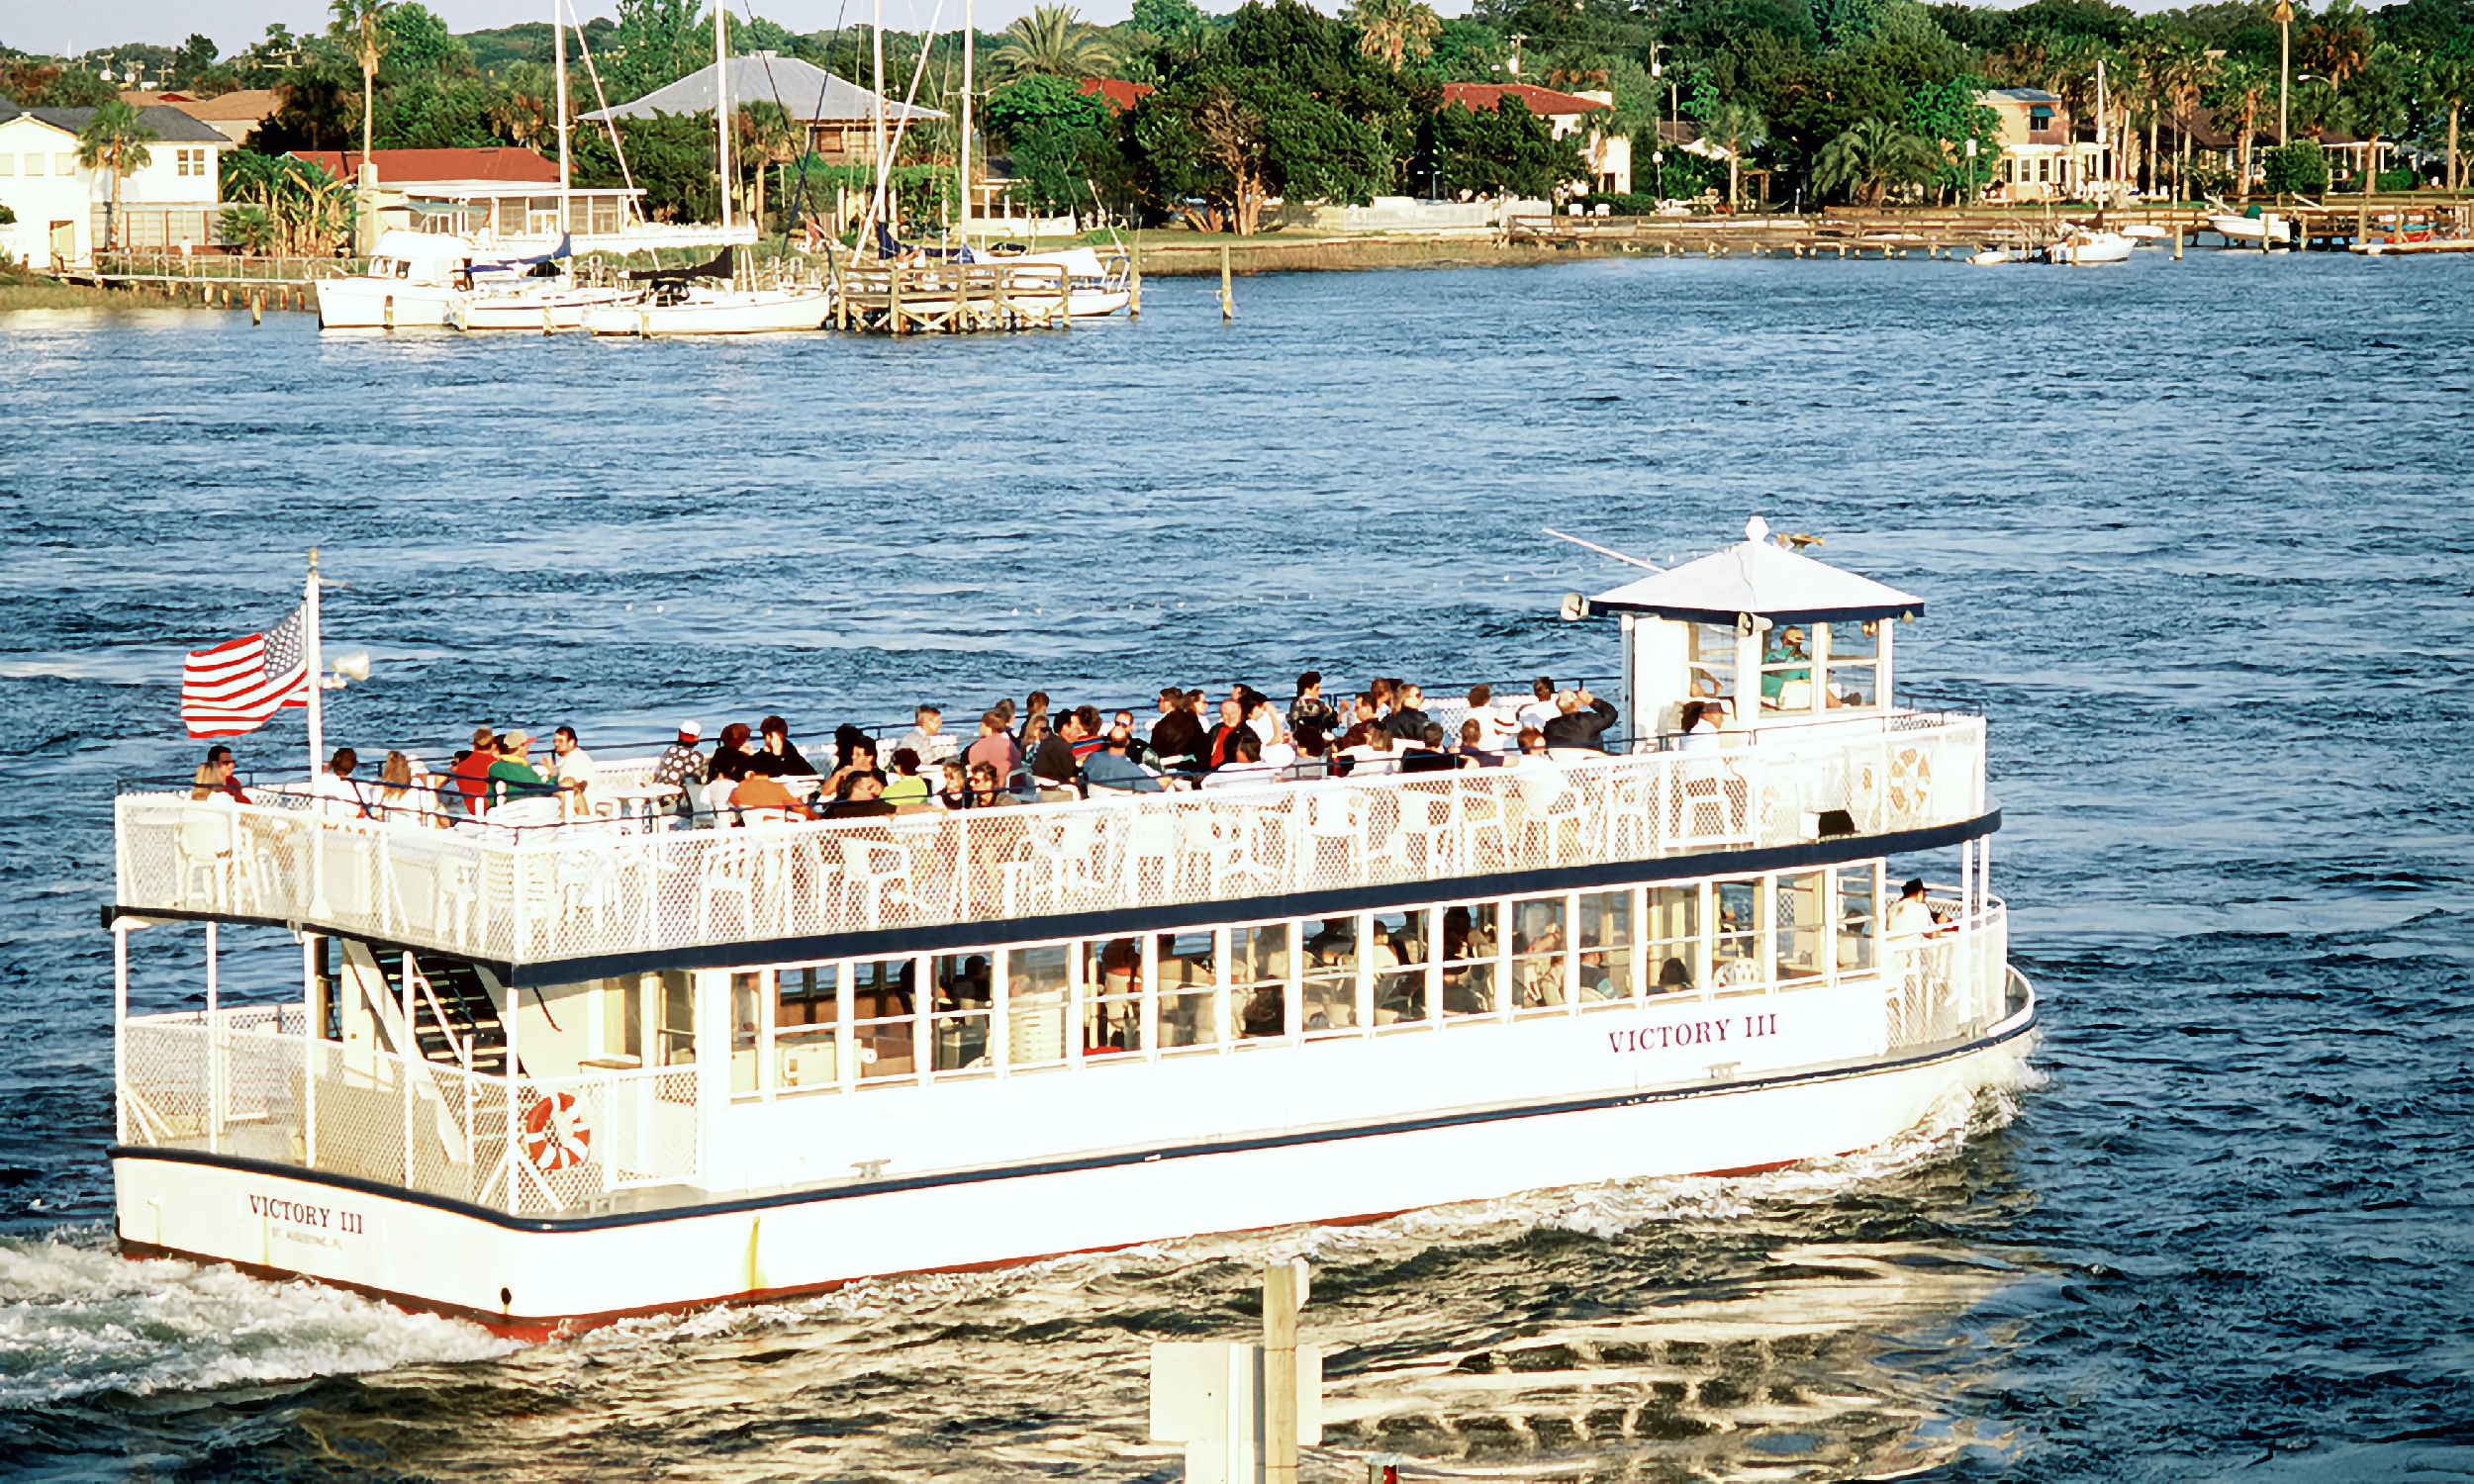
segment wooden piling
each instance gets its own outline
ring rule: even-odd
[[[1224,324],[1233,320],[1233,284],[1229,243],[1222,242],[1221,255],[1221,285],[1220,300]]]
[[[1302,1262],[1283,1262],[1267,1266],[1263,1303],[1264,1333],[1263,1381],[1263,1465],[1265,1484],[1296,1484],[1298,1461],[1297,1370],[1296,1336]]]

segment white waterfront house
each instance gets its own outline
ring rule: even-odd
[[[1876,1146],[1954,1100],[2019,1075],[2038,1013],[2032,988],[2008,964],[2006,907],[1991,892],[1984,718],[1896,704],[1892,635],[1923,601],[1769,543],[1758,518],[1741,544],[1565,607],[1575,621],[1612,616],[1622,675],[1605,743],[1473,767],[1096,795],[1087,800],[815,820],[775,807],[737,818],[699,782],[682,812],[651,759],[606,759],[581,798],[367,808],[297,783],[236,800],[201,789],[131,787],[116,801],[116,1216],[122,1246],[314,1276],[528,1334],[639,1312],[824,1289],[872,1274],[957,1269],[1196,1234],[1354,1218],[1607,1179],[1758,1169]],[[300,989],[260,1003],[220,1000],[218,930],[237,923],[289,932],[300,944]],[[203,1008],[130,1015],[131,934],[199,947],[145,956]]]
[[[23,108],[0,100],[0,200],[17,216],[15,226],[0,227],[0,247],[14,260],[44,270],[91,268],[95,252],[112,244],[112,173],[80,165],[78,139],[95,112],[85,108]],[[121,246],[140,249],[177,248],[184,241],[203,248],[211,239],[219,207],[220,158],[233,142],[212,127],[170,106],[141,108],[139,118],[158,136],[145,143],[150,162],[121,181]]]

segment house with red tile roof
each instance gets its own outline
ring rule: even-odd
[[[1592,178],[1572,184],[1575,194],[1590,191],[1628,195],[1632,188],[1631,140],[1625,134],[1608,130],[1599,115],[1612,115],[1613,93],[1596,90],[1569,93],[1525,83],[1447,83],[1444,88],[1446,107],[1457,105],[1475,112],[1494,111],[1507,96],[1548,121],[1555,139],[1583,135],[1582,149]]]

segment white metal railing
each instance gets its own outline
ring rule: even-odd
[[[120,1091],[127,1142],[143,1147],[197,1150],[344,1174],[525,1214],[561,1211],[618,1189],[697,1181],[702,1167],[695,1067],[683,1067],[511,1079],[304,1036],[299,1005],[133,1018],[125,1022]]]
[[[526,962],[663,948],[1231,900],[1796,843],[1813,839],[1832,810],[1859,835],[1952,824],[1984,812],[1984,725],[1980,718],[1891,716],[1822,728],[1789,728],[1723,751],[1651,753],[1510,768],[1125,796],[1084,802],[723,829],[653,829],[672,820],[596,821],[521,829],[470,821],[448,829],[317,812],[319,801],[288,794],[249,805],[190,800],[185,792],[126,792],[117,801],[118,904],[286,921],[484,958]]]

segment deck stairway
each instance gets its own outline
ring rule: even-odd
[[[506,1068],[506,1036],[503,1022],[492,995],[471,964],[444,957],[414,960],[416,1020],[415,1043],[424,1059],[443,1065],[460,1065],[459,1047],[469,1051],[473,1071],[502,1076]],[[396,954],[378,956],[391,991],[400,996],[402,961]],[[438,1024],[442,1012],[446,1026]]]

